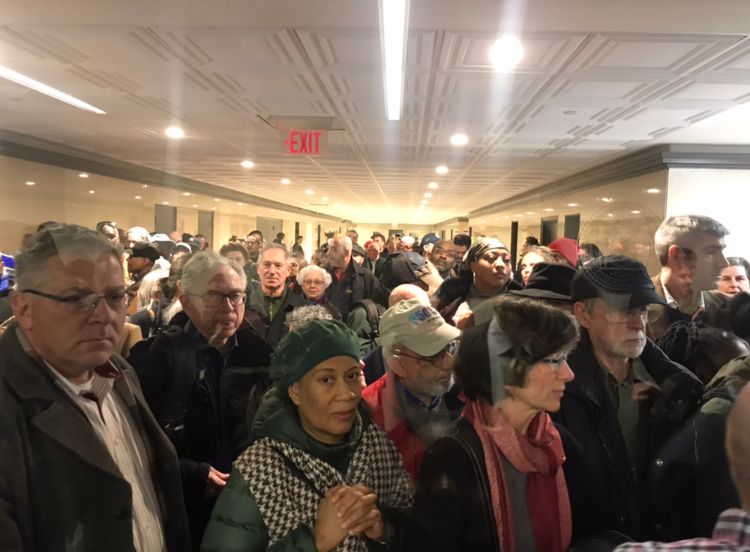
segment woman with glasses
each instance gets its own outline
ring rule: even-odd
[[[342,316],[339,310],[330,302],[326,296],[326,290],[332,282],[332,277],[329,272],[317,265],[311,264],[300,269],[296,276],[296,281],[303,297],[309,305],[319,305],[324,307],[329,310],[334,319],[341,320]]]
[[[497,300],[493,320],[464,332],[455,365],[456,378],[467,398],[463,417],[452,434],[438,440],[427,450],[421,470],[415,499],[414,520],[404,549],[440,551],[470,550],[474,552],[527,551],[561,552],[568,549],[571,539],[571,515],[562,464],[565,458],[560,436],[547,413],[558,410],[565,386],[574,376],[565,358],[578,339],[578,327],[570,314],[532,300],[504,297]]]
[[[274,387],[266,394],[253,424],[253,434],[257,439],[236,461],[230,478],[214,509],[202,545],[202,550],[258,552],[267,550],[332,551],[365,552],[369,550],[399,550],[400,524],[404,510],[411,505],[413,490],[396,449],[382,430],[371,421],[369,412],[360,399],[364,385],[359,358],[359,343],[355,333],[338,320],[313,320],[294,329],[281,340],[274,355],[271,370]]]

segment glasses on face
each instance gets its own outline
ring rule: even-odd
[[[199,297],[205,306],[211,308],[215,308],[221,306],[227,298],[232,306],[236,306],[245,303],[246,299],[246,293],[243,291],[234,291],[226,294],[215,291],[209,291],[203,294],[196,294],[188,293],[188,295]]]
[[[303,280],[303,285],[308,286],[314,286],[319,287],[324,285],[326,281],[322,280],[310,280],[307,279]]]
[[[111,310],[118,311],[123,309],[127,306],[128,300],[128,295],[125,289],[99,294],[92,293],[88,294],[73,294],[65,296],[56,295],[32,289],[27,289],[22,292],[35,295],[64,304],[68,308],[72,311],[77,313],[90,312],[96,309],[102,299],[104,299],[107,305]]]
[[[446,250],[440,247],[436,247],[434,248],[433,249],[433,254],[436,255],[441,255],[445,256],[449,258],[455,258],[456,256],[456,252],[454,251]]]
[[[446,355],[450,354],[452,356],[454,355],[458,347],[458,340],[452,342],[436,354],[428,357],[414,355],[398,350],[393,350],[393,355],[397,357],[404,357],[416,360],[421,364],[431,366],[441,365],[445,359]]]
[[[539,362],[544,363],[550,365],[555,373],[559,372],[562,366],[567,360],[567,356],[564,355],[559,357],[550,357],[541,359]]]

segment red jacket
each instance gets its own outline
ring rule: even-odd
[[[385,375],[366,387],[362,394],[363,399],[371,410],[373,421],[384,430],[395,444],[402,456],[404,467],[416,482],[425,451],[425,446],[421,439],[411,429],[399,413],[400,409],[396,396],[396,380],[392,372],[388,371]]]

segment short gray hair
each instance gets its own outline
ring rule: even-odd
[[[332,282],[332,278],[329,272],[321,267],[317,265],[311,264],[299,270],[296,279],[300,286],[302,285],[305,278],[311,271],[316,270],[320,271],[323,275],[325,283],[325,288],[329,287]]]
[[[266,252],[270,250],[277,249],[283,251],[285,255],[286,262],[289,262],[292,256],[291,252],[287,249],[284,245],[276,243],[271,243],[264,246],[261,251],[259,258]]]
[[[699,234],[709,234],[721,238],[729,234],[729,230],[718,221],[710,217],[699,215],[681,215],[667,218],[659,225],[656,231],[654,240],[656,253],[662,266],[666,266],[668,257],[668,250],[671,245],[678,245],[689,249]]]
[[[312,320],[333,320],[334,318],[330,310],[321,305],[304,305],[296,308],[287,314],[285,321],[290,331]]]
[[[202,293],[204,290],[198,288],[199,284],[206,281],[205,276],[210,274],[214,274],[225,266],[231,268],[241,279],[243,288],[247,286],[247,277],[243,269],[238,266],[225,257],[223,257],[214,251],[204,251],[194,254],[183,268],[182,273],[180,287],[183,292],[198,292]]]
[[[76,259],[93,259],[100,255],[112,255],[119,263],[120,249],[107,240],[102,234],[91,229],[76,224],[57,224],[47,227],[33,235],[15,258],[16,266],[16,272],[15,277],[18,291],[40,287],[46,282],[46,275],[47,263],[52,257],[59,256],[64,264]]]

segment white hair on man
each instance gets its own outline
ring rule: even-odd
[[[221,267],[225,266],[230,267],[239,277],[244,288],[247,284],[247,277],[243,269],[238,266],[225,257],[223,257],[214,251],[205,251],[194,254],[184,266],[179,284],[179,288],[186,293],[203,293],[204,289],[211,277],[219,271]]]

